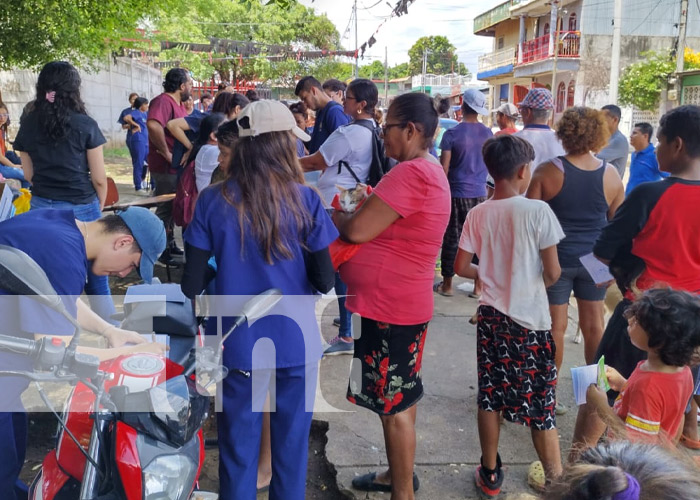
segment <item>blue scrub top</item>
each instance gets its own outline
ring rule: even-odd
[[[134,122],[136,122],[141,127],[141,132],[136,133],[132,133],[132,141],[137,141],[140,143],[148,143],[148,131],[146,123],[147,121],[147,113],[143,112],[139,110],[132,110],[130,114]]]
[[[252,326],[244,325],[227,340],[224,352],[224,363],[230,368],[245,370],[294,367],[318,361],[323,353],[315,313],[315,291],[308,279],[301,241],[302,237],[291,242],[293,259],[275,259],[274,264],[268,264],[258,243],[248,227],[244,228],[244,243],[242,249],[238,213],[235,207],[225,200],[222,193],[222,183],[207,188],[200,193],[193,218],[184,235],[185,241],[192,246],[211,252],[216,259],[218,269],[215,285],[218,306],[224,304],[225,311],[233,316],[240,311],[240,306],[250,297],[271,288],[279,288],[285,297],[271,315],[258,320]],[[326,211],[317,192],[306,186],[298,185],[300,196],[313,221],[312,226],[306,232],[305,244],[310,252],[317,252],[327,247],[339,235]],[[236,197],[239,192],[236,182],[229,180],[226,185],[230,196]],[[215,321],[207,321],[207,335],[215,335],[217,326]],[[224,318],[222,329],[224,334],[232,323],[232,318]],[[297,234],[296,224],[288,217],[290,234]],[[270,350],[269,345],[274,345],[274,356]],[[267,338],[273,342],[264,340],[256,345],[258,341]]]
[[[73,210],[38,209],[30,211],[0,223],[0,244],[17,248],[28,254],[43,269],[56,292],[62,299],[67,310],[74,318],[77,314],[77,300],[83,290],[87,277],[88,262],[84,240],[75,222]],[[58,336],[73,335],[74,328],[65,318],[28,297],[9,295],[7,291],[0,289],[0,317],[2,321],[2,334],[34,340],[34,333]],[[19,397],[28,384],[25,380],[12,377],[2,377],[3,399],[0,411],[7,411],[6,405],[18,403]],[[21,370],[30,370],[33,362],[23,355],[0,352],[0,369]]]

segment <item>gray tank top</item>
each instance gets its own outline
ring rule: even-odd
[[[600,167],[593,171],[581,170],[563,157],[558,157],[564,176],[564,181],[561,191],[553,198],[547,202],[557,217],[565,234],[565,238],[556,246],[561,267],[576,267],[581,265],[579,257],[592,252],[594,244],[607,222],[607,214],[609,207],[605,196],[603,179],[606,168],[606,162],[602,163]],[[555,165],[559,166],[559,162],[554,161]]]

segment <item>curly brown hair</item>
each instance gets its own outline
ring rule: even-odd
[[[557,125],[556,133],[567,153],[575,155],[591,152],[598,152],[606,146],[610,137],[610,132],[602,112],[588,107],[571,107],[565,111]]]

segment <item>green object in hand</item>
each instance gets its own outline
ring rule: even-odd
[[[597,384],[599,388],[606,392],[610,390],[611,388],[608,381],[605,371],[605,356],[603,355],[600,359],[598,363],[598,369]]]

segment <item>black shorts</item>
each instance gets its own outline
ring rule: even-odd
[[[505,419],[541,431],[555,429],[555,391],[557,379],[557,372],[554,359],[555,345],[550,330],[536,331],[527,329],[493,307],[483,305],[478,308],[477,339],[478,391],[478,404],[480,409],[487,411],[501,411]]]
[[[423,397],[423,388],[421,376],[422,355],[428,323],[407,326],[387,324],[363,317],[361,321],[361,329],[360,336],[354,340],[354,355],[347,395],[347,399],[354,404],[367,408],[381,415],[389,415],[401,412],[416,404]]]

